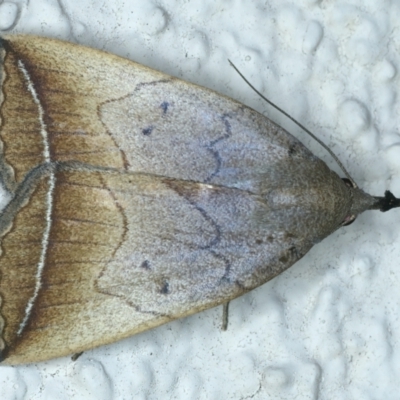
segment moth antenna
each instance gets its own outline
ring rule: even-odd
[[[247,84],[264,100],[296,124],[308,134],[324,148],[329,153],[339,166],[347,177],[351,182],[354,188],[358,188],[358,186],[347,171],[342,163],[332,150],[322,141],[317,137],[313,133],[282,109],[276,105],[255,88],[246,78],[232,62],[232,61],[228,59],[230,64]]]

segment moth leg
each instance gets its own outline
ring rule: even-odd
[[[222,325],[221,328],[224,331],[226,331],[228,327],[229,307],[230,302],[229,301],[223,304]]]
[[[82,351],[83,352],[76,353],[71,356],[71,360],[75,362],[84,352]]]

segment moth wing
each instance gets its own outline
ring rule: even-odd
[[[255,111],[231,99],[205,88],[185,82],[125,59],[93,49],[80,47],[70,43],[29,36],[11,36],[2,41],[7,54],[4,62],[5,76],[18,77],[25,86],[30,83],[36,94],[43,112],[43,119],[48,135],[52,161],[63,161],[74,160],[97,166],[121,168],[125,170],[239,188],[261,195],[272,188],[301,181],[306,186],[312,184],[315,173],[324,176],[331,173],[327,166],[285,130]],[[5,151],[6,159],[19,152],[20,144],[11,140]],[[19,87],[17,91],[18,98],[29,97]],[[18,133],[24,143],[29,135]],[[14,83],[8,90],[16,91]],[[35,134],[40,136],[40,130],[36,129]],[[11,163],[16,164],[15,157]]]
[[[232,299],[270,279],[291,265],[311,247],[311,243],[297,242],[287,236],[287,230],[278,232],[276,223],[260,225],[253,217],[266,206],[258,197],[236,189],[158,178],[139,174],[84,171],[65,171],[56,173],[53,201],[53,212],[50,238],[46,248],[41,248],[45,258],[41,276],[35,278],[40,287],[37,296],[31,300],[31,308],[14,307],[26,283],[15,280],[15,263],[2,264],[2,288],[11,288],[3,294],[2,314],[5,320],[18,317],[18,326],[6,324],[4,334],[6,363],[32,362],[77,352],[117,340]],[[25,231],[22,217],[35,203],[41,191],[36,191],[14,222],[12,233],[7,236],[7,248],[16,249]],[[26,271],[36,271],[37,259],[27,257],[19,268]]]

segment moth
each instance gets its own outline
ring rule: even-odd
[[[1,182],[11,199],[0,213],[1,256],[0,261],[0,358],[7,364],[30,363],[79,352],[114,341],[226,302],[245,293],[277,276],[306,254],[311,247],[365,210],[398,207],[400,202],[388,191],[383,198],[374,197],[343,180],[299,141],[263,115],[227,97],[107,53],[65,42],[30,36],[9,36],[0,41],[1,88],[0,97]]]

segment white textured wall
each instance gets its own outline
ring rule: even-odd
[[[339,231],[314,248],[304,259],[278,278],[232,303],[228,333],[219,331],[221,308],[213,309],[136,336],[118,343],[86,352],[75,362],[65,358],[30,366],[0,367],[0,396],[1,400],[22,399],[296,399],[400,399],[400,373],[400,209],[386,214],[367,212],[352,225]],[[307,126],[336,152],[360,186],[377,196],[388,188],[400,197],[400,0],[374,0],[270,0],[266,1],[232,0],[131,1],[113,0],[0,0],[0,30],[37,34],[65,39],[109,51],[190,81],[209,87],[237,99],[267,115],[305,142],[312,150],[337,170],[326,153],[283,117],[260,100],[228,65],[227,57],[233,61],[257,88]]]

